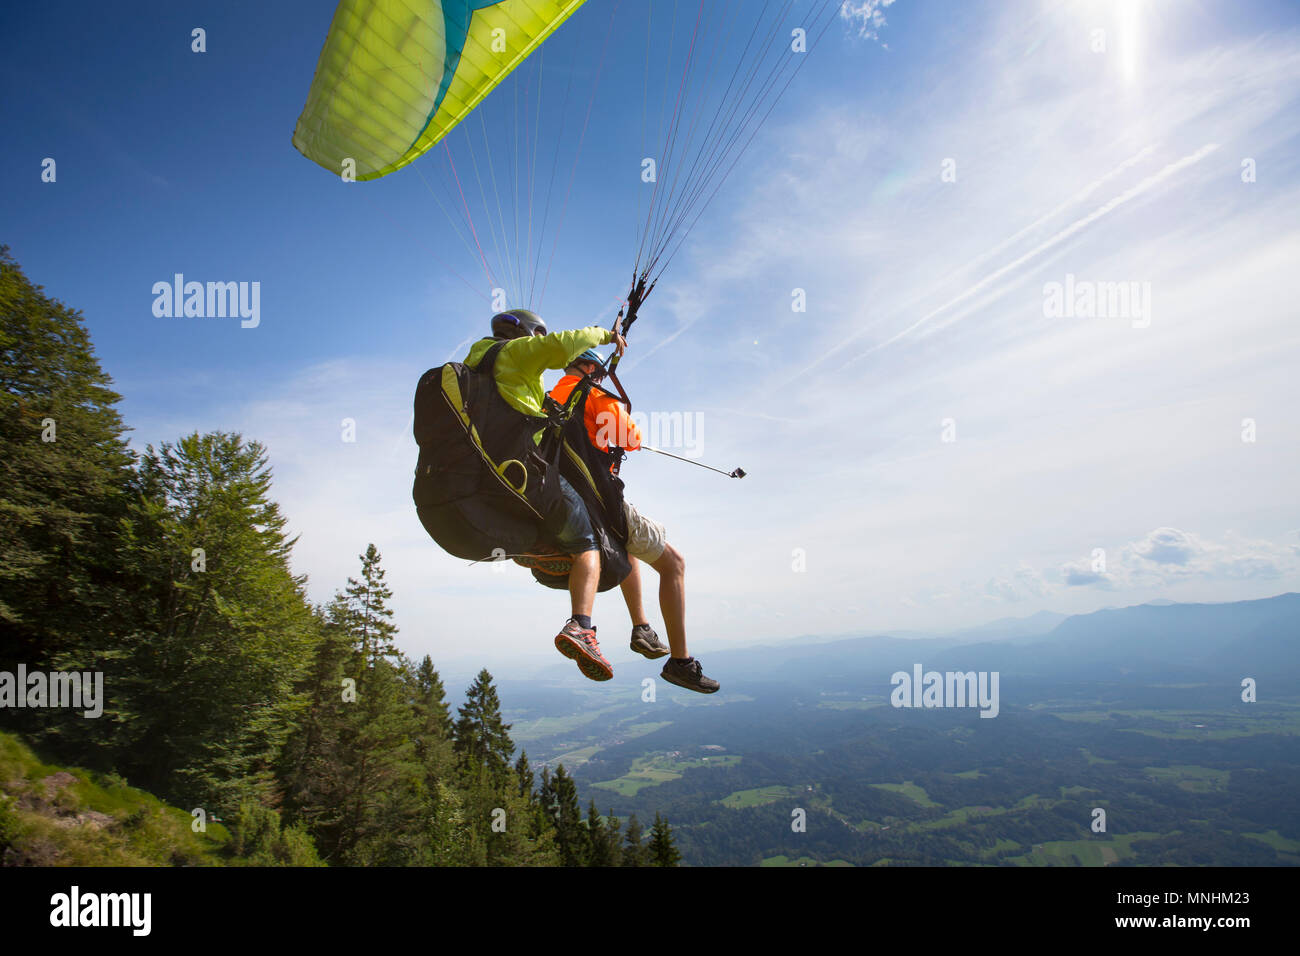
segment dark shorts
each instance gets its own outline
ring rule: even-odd
[[[561,553],[575,555],[598,549],[594,532],[585,506],[581,498],[568,481],[558,475],[562,494],[557,497],[554,505],[544,517],[543,525],[552,542]]]

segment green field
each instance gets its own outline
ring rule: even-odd
[[[661,721],[657,722],[646,722],[631,724],[626,727],[619,730],[619,735],[626,739],[630,739],[652,733],[667,726],[671,725],[672,721]]]
[[[1096,793],[1101,792],[1096,788],[1080,785],[1071,787],[1062,786],[1058,788],[1059,796],[1063,799],[1082,797],[1090,793]]]
[[[1017,865],[1034,866],[1076,866],[1080,863],[1085,866],[1103,866],[1136,856],[1130,845],[1135,840],[1159,838],[1168,835],[1152,832],[1137,832],[1114,836],[1098,835],[1096,839],[1048,842],[1034,846],[1028,854],[1007,858],[1006,862]]]
[[[1284,837],[1275,830],[1271,830],[1265,833],[1255,832],[1243,832],[1242,836],[1258,840],[1271,846],[1278,851],[1291,854],[1300,853],[1300,840],[1294,840]]]
[[[924,789],[910,781],[906,781],[902,784],[886,783],[871,785],[878,788],[901,794],[923,807],[937,807],[941,805],[931,800]]]
[[[798,792],[797,788],[782,786],[768,786],[759,788],[733,792],[719,802],[729,808],[740,808],[756,806],[770,803],[793,796]]]
[[[803,866],[818,867],[822,866],[835,867],[853,867],[852,863],[838,859],[827,862],[821,862],[809,857],[803,857],[792,859],[784,855],[763,858],[761,865],[765,867],[786,867]]]
[[[1237,711],[1211,712],[1200,710],[1138,710],[1064,709],[1047,708],[1057,717],[1068,721],[1100,724],[1113,723],[1112,715],[1153,726],[1121,727],[1126,731],[1164,739],[1195,740],[1223,740],[1263,733],[1300,735],[1300,709],[1288,704],[1274,703],[1265,709]]]
[[[954,809],[935,819],[912,822],[904,820],[893,820],[893,826],[898,829],[937,830],[961,826],[977,822],[982,819],[1031,808],[1049,805],[1047,801],[1040,799],[1036,795],[1025,798],[1012,808],[985,806],[966,806]],[[1021,844],[1012,842],[1011,848]]]
[[[563,717],[543,717],[528,721],[517,721],[511,725],[511,737],[514,742],[524,748],[539,740],[573,732],[600,719],[605,714],[621,709],[621,705],[582,712]]]
[[[726,706],[732,703],[743,702],[753,702],[755,698],[748,695],[737,693],[729,693],[725,695],[704,695],[687,692],[686,696],[674,695],[671,699],[671,703],[676,706],[698,707]],[[662,685],[658,685],[660,694],[666,692]],[[676,691],[680,688],[667,688],[668,691]],[[669,698],[659,698],[664,701]]]
[[[1087,748],[1082,748],[1081,753],[1090,765],[1103,764],[1114,764],[1116,761],[1095,756]]]
[[[1005,810],[983,807],[962,807],[951,811],[940,818],[912,823],[904,823],[903,826],[910,827],[920,830],[931,830],[948,828],[967,824],[974,818],[994,815],[1006,812]]]
[[[853,701],[820,701],[818,706],[825,709],[840,710],[867,710],[886,706],[887,702],[879,700],[855,700]]]
[[[553,758],[553,763],[562,764],[567,768],[572,769],[582,765],[603,748],[601,744],[596,744],[565,752]]]
[[[537,748],[539,741],[546,741],[547,745],[543,750],[548,764],[562,763],[571,770],[588,761],[596,753],[616,740],[625,741],[650,734],[670,725],[672,721],[641,721],[633,723],[634,717],[625,717],[612,729],[608,726],[609,714],[623,709],[621,705],[560,718],[549,717],[517,722],[511,729],[512,739],[521,744],[521,749]]]
[[[1173,765],[1166,767],[1147,767],[1142,769],[1149,777],[1160,782],[1172,783],[1182,789],[1193,792],[1205,792],[1220,791],[1226,789],[1230,775],[1229,771],[1193,765]]]
[[[665,753],[635,759],[628,773],[617,779],[596,783],[592,786],[614,791],[624,796],[634,796],[642,789],[679,779],[688,769],[733,766],[741,761],[741,756],[727,754],[705,757],[671,757]]]

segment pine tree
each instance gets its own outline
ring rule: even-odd
[[[636,867],[649,865],[647,849],[643,842],[642,828],[634,812],[629,817],[620,865],[627,867]]]
[[[392,597],[392,592],[384,583],[385,574],[379,564],[381,557],[372,542],[364,554],[359,556],[362,563],[362,574],[360,579],[349,578],[346,593],[352,617],[349,623],[350,629],[360,642],[363,659],[369,667],[382,657],[393,657],[398,653],[392,639],[398,629],[391,623],[392,611],[384,603]]]
[[[535,781],[535,776],[529,765],[526,751],[522,751],[514,766],[515,773],[518,783],[520,795],[524,797],[531,806],[534,800],[533,793]]]
[[[504,787],[494,792],[494,805],[491,810],[493,825],[490,829],[488,840],[488,865],[507,866],[536,865],[543,861],[535,855],[540,848],[533,845],[533,816],[528,799],[519,794],[511,778]],[[500,826],[495,826],[499,819]]]
[[[474,828],[466,819],[461,798],[448,783],[438,781],[431,796],[426,837],[430,849],[429,864],[435,866],[482,866],[486,861],[486,855]]]
[[[448,739],[452,736],[453,726],[450,716],[443,683],[430,657],[426,655],[421,662],[417,675],[418,697],[421,713],[426,722],[426,731],[435,732]]]
[[[355,689],[345,683],[357,669],[350,635],[341,621],[346,617],[340,606],[345,599],[337,593],[330,608],[316,610],[317,626],[321,635],[306,689],[309,704],[285,749],[280,775],[285,787],[286,820],[306,822],[312,832],[331,846],[337,843],[337,827],[341,815],[336,803],[344,760],[341,742],[345,720],[345,708],[354,698]]]
[[[105,670],[106,659],[120,655],[120,643],[131,626],[132,597],[138,582],[134,567],[122,551],[121,529],[134,473],[111,378],[101,369],[80,312],[48,296],[28,279],[5,246],[0,246],[0,670],[11,670],[16,662],[56,670]],[[59,752],[101,766],[105,761],[105,730],[113,715],[90,722],[59,708],[9,711],[5,720],[30,731],[43,724],[51,733],[75,736],[74,743]]]
[[[454,728],[454,748],[461,761],[462,771],[470,778],[477,776],[479,766],[483,767],[494,782],[504,784],[509,773],[514,747],[508,733],[510,725],[503,722],[500,711],[500,702],[489,672],[485,669],[480,671],[474,682],[467,691],[465,704],[458,709],[458,719]]]
[[[424,805],[424,769],[416,758],[414,741],[420,731],[410,707],[409,689],[399,665],[386,657],[373,658],[365,672],[365,683],[358,681],[358,702],[349,709],[346,743],[350,744],[347,783],[339,846],[341,861],[351,865],[407,865],[418,861],[420,844],[415,835],[422,833],[421,813]]]
[[[648,851],[651,866],[670,867],[678,866],[681,858],[672,838],[671,829],[665,819],[657,812],[652,828]]]
[[[390,617],[377,554],[372,546],[363,557],[362,588],[352,579],[346,594],[337,595],[324,614],[329,638],[322,645],[316,672],[321,684],[313,691],[314,705],[304,730],[312,736],[301,747],[301,761],[289,795],[296,815],[308,823],[322,855],[329,863],[357,865],[401,865],[428,862],[431,858],[428,817],[438,781],[429,781],[416,748],[424,728],[415,709],[418,681],[405,658],[392,646]],[[454,821],[456,807],[444,802],[444,821]]]
[[[543,765],[543,769],[539,779],[539,784],[536,794],[537,803],[549,814],[555,804],[555,794],[553,781],[549,766]]]
[[[285,532],[286,520],[270,497],[271,475],[263,446],[231,433],[193,434],[173,445],[149,446],[141,460],[123,555],[145,580],[131,601],[138,618],[135,631],[122,642],[113,693],[121,717],[117,730],[118,769],[134,782],[180,804],[234,812],[242,799],[269,800],[274,790],[273,769],[307,700],[299,694],[321,634],[304,595],[305,578],[291,574],[289,558],[294,542]]]
[[[534,822],[533,833],[535,837],[545,833],[549,834],[553,842],[556,835],[556,810],[557,802],[554,786],[549,767],[544,764],[534,799]]]
[[[444,779],[452,773],[456,763],[452,741],[453,728],[449,715],[449,710],[442,681],[430,658],[425,656],[415,676],[414,709],[421,731],[416,740],[416,754],[425,768],[426,788],[432,794],[435,781]]]
[[[621,821],[613,813],[612,808],[606,817],[604,838],[609,858],[608,866],[620,866],[622,854],[621,843]]]
[[[586,834],[582,821],[575,783],[560,764],[551,780],[553,799],[551,814],[555,829],[555,843],[563,866],[585,866]]]
[[[590,800],[586,825],[586,865],[593,867],[606,867],[614,865],[612,848],[608,839],[605,826],[599,816],[594,798]]]
[[[535,862],[528,842],[536,830],[530,792],[526,797],[521,791],[518,774],[510,765],[515,747],[508,734],[510,725],[502,720],[498,695],[489,672],[483,669],[466,693],[466,702],[459,710],[453,734],[467,819],[474,825],[486,849],[488,865],[527,865]]]
[[[539,866],[560,866],[560,856],[555,840],[556,832],[550,809],[555,797],[548,769],[544,764],[538,788],[534,791],[534,782],[538,779],[529,766],[526,753],[522,753],[515,766],[515,775],[519,785],[519,792],[526,809],[528,826],[527,832],[531,845],[529,864]]]

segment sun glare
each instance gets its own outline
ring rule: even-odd
[[[1133,83],[1138,73],[1141,44],[1141,12],[1142,0],[1116,0],[1116,19],[1118,35],[1117,40],[1121,62],[1121,71],[1125,83]]]

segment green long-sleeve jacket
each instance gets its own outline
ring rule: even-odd
[[[543,336],[532,336],[508,340],[497,357],[493,372],[499,393],[515,409],[529,415],[544,416],[543,403],[546,394],[542,376],[547,369],[564,369],[576,356],[589,349],[612,342],[611,330],[593,326],[581,329],[553,332]],[[484,355],[498,340],[486,338],[477,342],[471,349],[463,364],[475,369]],[[534,440],[540,440],[540,430]]]

